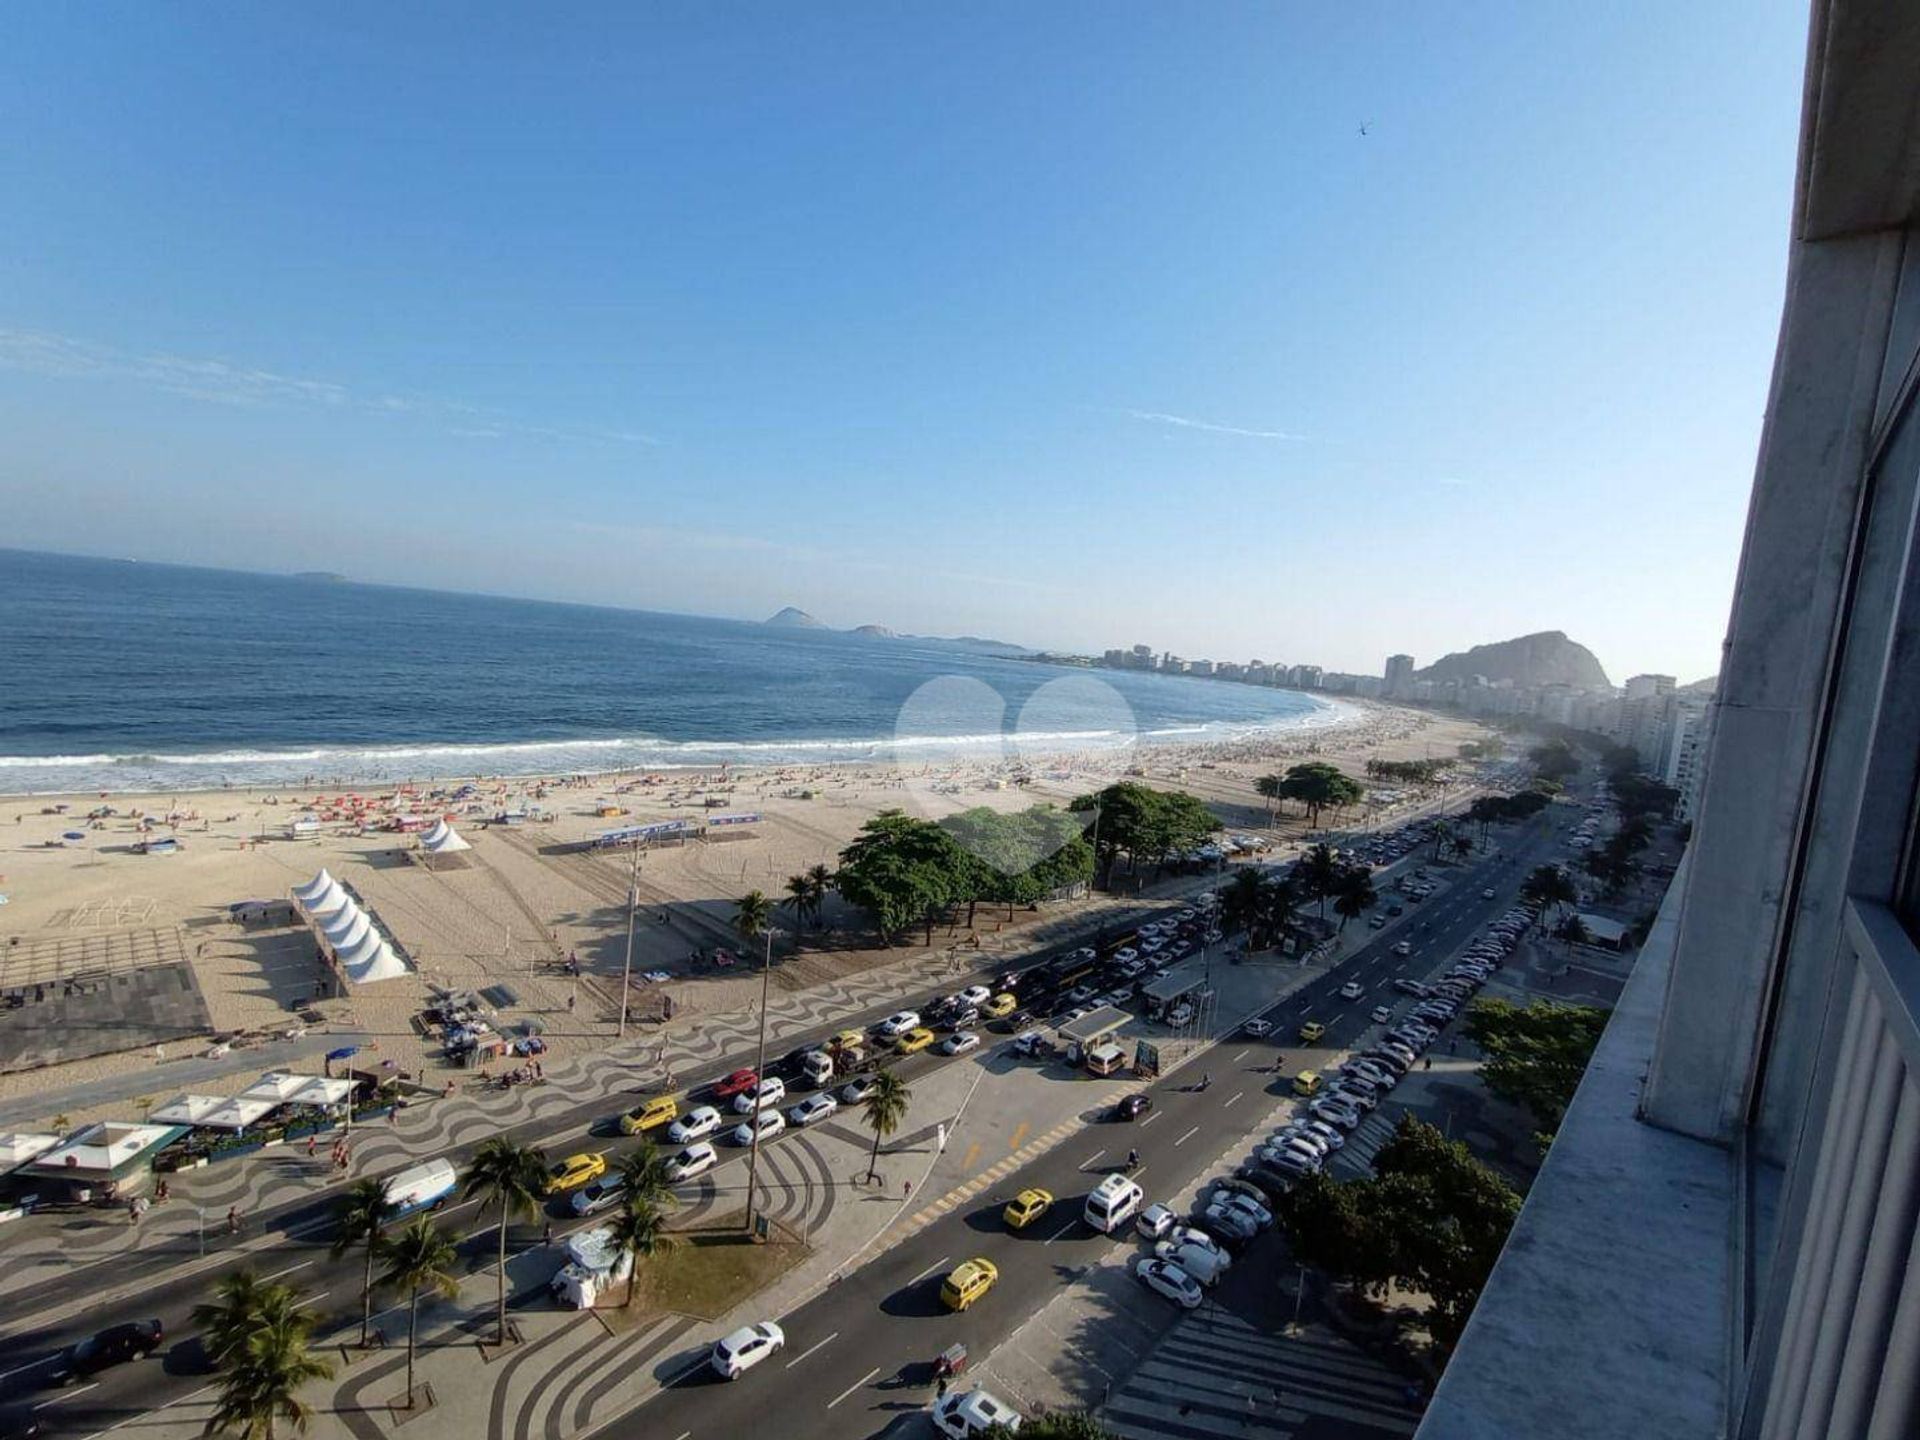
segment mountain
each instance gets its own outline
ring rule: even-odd
[[[786,606],[765,621],[766,625],[787,628],[824,628],[819,620],[796,607]]]
[[[1417,679],[1439,682],[1466,681],[1477,675],[1491,682],[1509,681],[1517,686],[1530,687],[1559,684],[1585,689],[1608,688],[1611,683],[1594,654],[1561,631],[1547,631],[1474,647],[1467,651],[1449,654],[1415,674]]]
[[[884,626],[875,624],[867,624],[856,627],[849,633],[872,638],[881,638],[886,639],[897,638],[896,632]]]

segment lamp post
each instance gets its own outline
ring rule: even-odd
[[[617,1038],[624,1039],[627,1033],[630,999],[630,982],[633,953],[639,860],[639,837],[635,836],[631,848],[632,855],[628,896],[627,928],[621,999]]]
[[[768,1006],[770,989],[771,947],[775,928],[769,924],[766,929],[755,1072],[755,1105],[748,1118],[751,1127],[747,1194],[746,1227],[749,1237],[753,1234],[757,1193],[756,1184],[760,1129],[759,1088],[765,1084],[764,1076]]]

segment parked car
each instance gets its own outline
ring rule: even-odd
[[[1177,1225],[1177,1215],[1164,1204],[1156,1203],[1146,1207],[1136,1218],[1136,1228],[1141,1235],[1149,1240],[1163,1238]]]
[[[1156,1257],[1139,1259],[1135,1265],[1135,1276],[1151,1290],[1185,1309],[1196,1309],[1203,1302],[1200,1285],[1179,1265]]]
[[[950,1440],[974,1440],[996,1429],[1010,1433],[1018,1432],[1022,1421],[1021,1415],[1009,1405],[982,1387],[963,1392],[954,1390],[936,1399],[929,1412],[934,1428]]]
[[[949,1036],[940,1045],[940,1050],[945,1054],[951,1056],[960,1055],[978,1047],[980,1043],[979,1035],[971,1031],[959,1031]]]

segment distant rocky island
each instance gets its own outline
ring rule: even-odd
[[[948,637],[923,636],[900,633],[880,624],[865,624],[848,630],[838,632],[867,639],[911,641],[918,643],[946,646],[975,652],[1009,656],[1027,656],[1033,653],[1028,647],[981,637],[970,636]],[[796,629],[830,629],[819,620],[799,607],[785,606],[762,623],[770,627]]]
[[[1611,689],[1611,683],[1596,656],[1584,646],[1571,640],[1563,631],[1547,631],[1474,647],[1466,651],[1449,654],[1416,673],[1416,678],[1438,682],[1469,681],[1477,676],[1493,683],[1509,682],[1515,686],[1529,688],[1551,685],[1565,685],[1581,689]]]

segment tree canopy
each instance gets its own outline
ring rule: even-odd
[[[1092,881],[1095,859],[1080,818],[1050,805],[1036,805],[1020,812],[1005,813],[978,806],[938,822],[972,861],[965,888],[968,902],[989,901],[1007,905],[1009,918],[1017,905],[1032,905],[1058,890]]]
[[[965,898],[973,874],[970,859],[949,834],[934,823],[912,817],[899,810],[887,810],[869,820],[842,853],[834,884],[844,899],[866,912],[885,943],[891,944],[902,931],[917,923],[932,924],[934,917]]]
[[[1364,791],[1360,785],[1334,765],[1322,760],[1292,765],[1271,789],[1278,798],[1297,800],[1306,807],[1309,828],[1317,828],[1321,811],[1326,807],[1339,808],[1356,803],[1363,797]]]
[[[1277,1199],[1278,1217],[1291,1238],[1298,1260],[1376,1293],[1390,1282],[1425,1292],[1434,1302],[1425,1320],[1437,1340],[1449,1345],[1458,1339],[1520,1207],[1520,1198],[1502,1176],[1411,1113],[1404,1115],[1392,1138],[1374,1155],[1374,1176],[1341,1182],[1316,1174]]]
[[[1487,1057],[1480,1076],[1491,1092],[1530,1111],[1547,1142],[1557,1129],[1608,1021],[1609,1011],[1595,1007],[1536,1001],[1522,1008],[1502,999],[1483,999],[1468,1007],[1464,1033]]]
[[[1118,854],[1125,853],[1134,868],[1144,861],[1160,866],[1172,855],[1194,849],[1223,826],[1200,800],[1185,792],[1158,790],[1131,782],[1120,782],[1093,794],[1077,797],[1069,808],[1079,814],[1093,812],[1097,817],[1090,832],[1101,864],[1110,868]]]
[[[1554,740],[1535,747],[1529,753],[1528,757],[1536,775],[1548,780],[1563,782],[1579,771],[1581,762],[1570,746],[1563,741]]]

